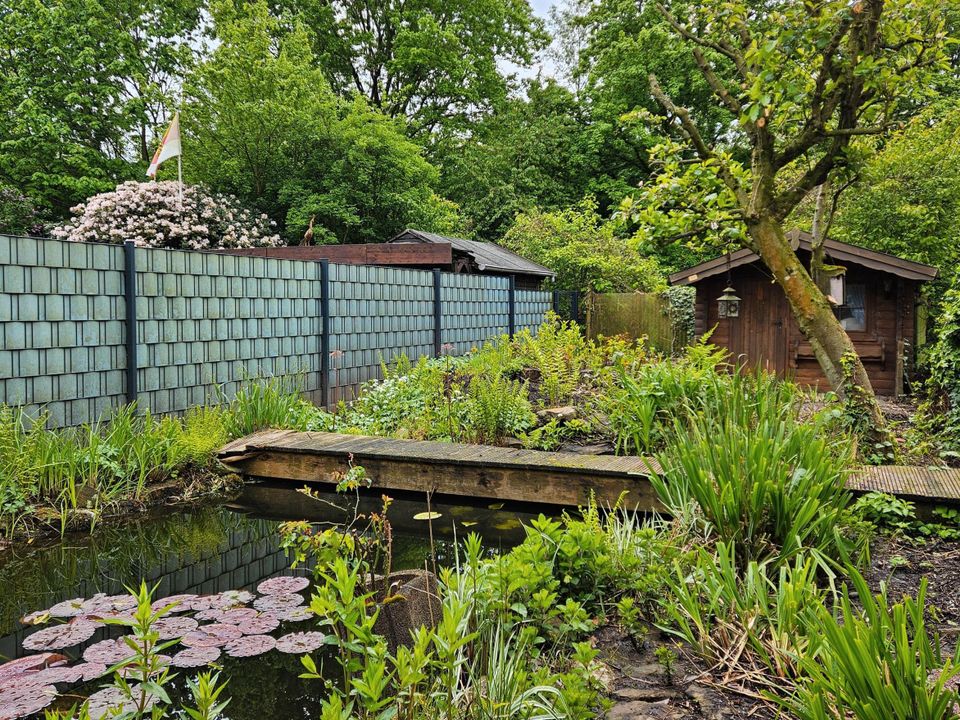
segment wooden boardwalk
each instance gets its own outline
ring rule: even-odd
[[[233,441],[218,452],[221,463],[247,477],[302,483],[335,483],[352,464],[364,467],[375,488],[570,506],[586,505],[592,493],[600,504],[615,504],[622,495],[626,506],[650,511],[662,509],[647,476],[658,469],[655,459],[626,456],[595,456],[451,443],[407,440],[329,433],[268,430]],[[960,503],[960,469],[892,466],[859,468],[852,474],[847,486],[856,493],[879,491],[926,503]]]
[[[848,487],[858,493],[875,492],[884,492],[919,502],[930,503],[942,502],[949,503],[960,503],[960,468],[945,468],[914,466],[880,466],[862,468],[855,472],[848,482]]]
[[[463,496],[572,506],[585,505],[593,493],[599,503],[613,505],[624,492],[626,506],[649,510],[660,508],[647,476],[653,460],[636,457],[592,456],[441,442],[417,441],[328,433],[281,431],[265,431],[236,440],[221,449],[218,459],[228,467],[245,476],[300,482],[336,483],[338,474],[345,472],[351,463],[364,467],[376,488],[438,493]]]

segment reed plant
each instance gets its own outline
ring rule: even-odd
[[[710,537],[736,547],[739,562],[774,560],[776,567],[803,553],[812,553],[824,567],[854,561],[859,547],[844,535],[845,514],[850,498],[845,486],[853,455],[849,438],[836,428],[834,415],[827,412],[801,419],[791,390],[770,376],[750,377],[737,373],[726,379],[718,375],[703,384],[703,397],[674,422],[666,448],[656,456],[660,467],[652,469],[651,482],[667,510]]]
[[[800,720],[955,720],[960,717],[960,697],[955,680],[960,673],[960,648],[949,654],[944,653],[938,636],[929,632],[926,625],[926,579],[922,580],[917,597],[892,602],[885,587],[877,594],[873,594],[862,577],[855,570],[851,574],[852,590],[845,585],[837,612],[810,605],[803,613],[812,650],[799,656],[799,664],[806,676],[795,694],[786,698],[775,696],[779,703]]]

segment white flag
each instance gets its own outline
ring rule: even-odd
[[[170,158],[181,155],[181,145],[179,123],[179,112],[177,112],[164,135],[160,145],[156,151],[151,163],[146,173],[148,177],[155,177],[158,168],[161,163]]]

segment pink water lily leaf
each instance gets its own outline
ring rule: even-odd
[[[303,590],[309,586],[309,580],[304,577],[281,576],[268,579],[260,583],[257,587],[257,592],[266,595],[297,593]]]
[[[283,610],[304,605],[305,600],[302,595],[295,593],[283,593],[277,594],[265,595],[256,599],[253,604],[256,609],[263,611],[272,611]]]
[[[170,664],[175,667],[186,668],[198,667],[210,664],[216,661],[220,655],[220,651],[219,647],[190,647],[175,654],[171,659]]]
[[[255,635],[266,634],[272,632],[278,628],[281,620],[272,612],[262,613],[251,619],[240,623],[237,626],[244,635]]]
[[[121,638],[115,639],[107,639],[93,644],[89,646],[84,650],[82,655],[83,659],[89,663],[101,663],[107,666],[111,666],[123,661],[133,656],[136,653]]]
[[[51,685],[46,686],[29,684],[25,684],[21,686],[0,690],[0,720],[16,720],[30,716],[40,712],[51,704],[57,696],[56,688]]]
[[[179,616],[171,616],[158,618],[152,625],[152,629],[159,634],[159,640],[170,640],[180,638],[197,629],[200,623],[194,618]]]
[[[128,712],[136,709],[135,703],[120,688],[111,686],[98,691],[89,696],[88,701],[89,715],[92,720],[114,717],[119,712]],[[157,696],[148,693],[146,699],[146,709],[151,707],[157,702]],[[140,691],[136,685],[130,687],[131,697],[139,699]]]
[[[41,651],[57,650],[75,646],[90,639],[99,627],[96,623],[85,620],[66,624],[61,624],[39,630],[24,639],[22,645],[26,650]]]
[[[288,634],[279,638],[276,643],[276,649],[281,652],[293,654],[307,653],[312,652],[320,648],[324,644],[325,636],[322,632],[301,632]]]
[[[236,626],[218,623],[199,627],[181,638],[181,644],[190,647],[221,647],[230,641],[241,637],[242,633]]]
[[[260,635],[250,635],[229,642],[224,648],[227,655],[236,658],[251,657],[265,653],[275,648],[277,641],[269,635],[262,634]]]

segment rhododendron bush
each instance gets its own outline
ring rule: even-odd
[[[118,186],[115,191],[95,195],[82,204],[72,208],[73,218],[53,231],[54,237],[81,242],[121,243],[129,239],[141,246],[201,250],[222,247],[237,248],[281,245],[279,236],[273,232],[273,222],[267,216],[243,207],[235,196],[211,192],[201,185],[184,185],[181,207],[177,181],[143,182],[129,181]]]

